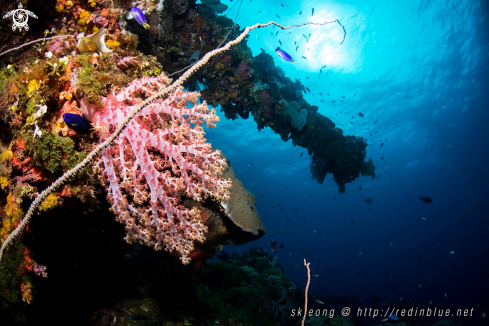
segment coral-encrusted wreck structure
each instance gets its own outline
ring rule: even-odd
[[[331,173],[342,194],[345,190],[345,184],[353,181],[361,175],[375,177],[374,165],[372,160],[365,161],[367,144],[363,137],[347,136],[328,118],[318,112],[318,107],[308,104],[304,98],[305,86],[298,80],[293,81],[285,75],[282,69],[275,66],[273,57],[267,53],[261,53],[254,57],[244,41],[223,55],[215,58],[187,81],[186,85],[191,91],[205,87],[201,92],[204,99],[213,106],[221,105],[226,117],[230,119],[253,117],[259,130],[268,127],[275,131],[285,141],[292,140],[293,145],[305,148],[311,156],[310,168],[313,179],[320,183],[324,181],[326,174]],[[139,43],[141,51],[155,55],[169,73],[179,72],[189,64],[189,59],[197,53],[201,57],[216,48],[226,39],[231,39],[239,35],[239,30],[230,19],[218,15],[214,7],[203,4],[197,6],[193,0],[173,1],[160,17],[162,29],[157,37],[166,46],[158,46],[152,40],[156,37],[136,24],[130,24],[129,29],[137,33],[143,41]]]

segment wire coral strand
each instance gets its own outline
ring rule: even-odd
[[[306,265],[306,260],[304,257],[304,265],[307,269],[308,280],[307,283],[305,290],[305,299],[304,314],[301,326],[304,326],[305,321],[307,313],[308,295],[308,289],[310,282],[310,269],[309,267],[310,263],[307,263]]]
[[[47,38],[43,38],[31,41],[22,45],[5,51],[1,53],[0,52],[0,56],[1,56],[12,51],[18,50],[19,49],[23,47],[37,42],[49,40],[58,38],[71,37],[75,37],[72,35],[60,35],[56,36]]]
[[[40,193],[30,206],[22,221],[14,231],[9,235],[0,248],[0,262],[2,261],[3,255],[9,244],[17,237],[18,237],[25,228],[33,214],[35,209],[46,197],[60,186],[71,177],[88,165],[102,150],[108,146],[115,140],[130,121],[141,109],[155,100],[160,97],[164,97],[173,92],[180,86],[195,72],[208,62],[214,56],[228,50],[233,46],[239,44],[253,29],[266,27],[273,24],[285,30],[294,27],[298,27],[306,25],[322,25],[337,22],[336,20],[331,22],[317,23],[308,22],[295,25],[290,25],[286,27],[272,21],[265,24],[258,23],[252,26],[246,27],[244,31],[234,40],[230,41],[224,46],[207,53],[202,59],[195,64],[172,84],[142,102],[133,109],[109,138],[105,141],[98,145],[89,153],[85,159],[72,169],[66,172],[50,186]],[[18,48],[16,48],[1,53],[3,54]]]

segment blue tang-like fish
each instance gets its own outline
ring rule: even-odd
[[[277,54],[278,55],[283,59],[290,62],[295,63],[295,61],[289,54],[284,51],[279,48],[281,47],[277,47],[277,49],[275,51]]]
[[[250,163],[249,162],[248,167],[251,167],[252,165],[252,163]]]
[[[85,118],[79,115],[71,113],[64,113],[63,116],[64,122],[72,129],[78,134],[88,134],[91,128],[91,126],[90,121],[89,121]]]
[[[146,19],[144,14],[139,8],[135,7],[131,7],[131,13],[137,22],[145,28],[149,28],[149,26],[146,22]]]

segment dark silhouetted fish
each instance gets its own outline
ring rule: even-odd
[[[374,201],[369,198],[366,198],[368,199],[365,199],[365,202],[368,204],[374,203],[372,202]]]
[[[272,253],[274,253],[276,250],[276,242],[273,238],[272,241],[270,243],[270,248]]]
[[[363,118],[364,116],[364,114],[360,112],[359,111],[358,115]]]
[[[425,203],[429,204],[432,203],[432,199],[428,197],[423,197],[419,196],[419,200],[421,200]]]
[[[450,146],[450,144],[448,144],[442,153],[442,157],[444,155],[447,150]]]

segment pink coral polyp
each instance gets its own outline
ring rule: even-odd
[[[203,123],[212,128],[218,120],[214,109],[210,110],[205,103],[198,103],[199,93],[191,93],[178,89],[165,100],[159,99],[143,108],[129,123],[112,145],[104,150],[95,168],[100,173],[103,183],[107,185],[108,197],[117,220],[126,225],[126,241],[130,243],[136,242],[150,246],[157,250],[164,248],[170,252],[176,252],[184,264],[190,262],[189,254],[194,250],[194,241],[204,242],[207,229],[200,219],[200,210],[186,208],[181,204],[182,198],[190,198],[200,201],[210,196],[219,200],[229,197],[230,181],[222,179],[221,175],[226,163],[221,157],[219,151],[213,151],[210,144],[205,142]],[[135,105],[166,85],[166,76],[147,77],[134,81],[116,95],[109,95],[102,110],[95,113],[93,123],[101,138],[105,139],[120,124]]]

